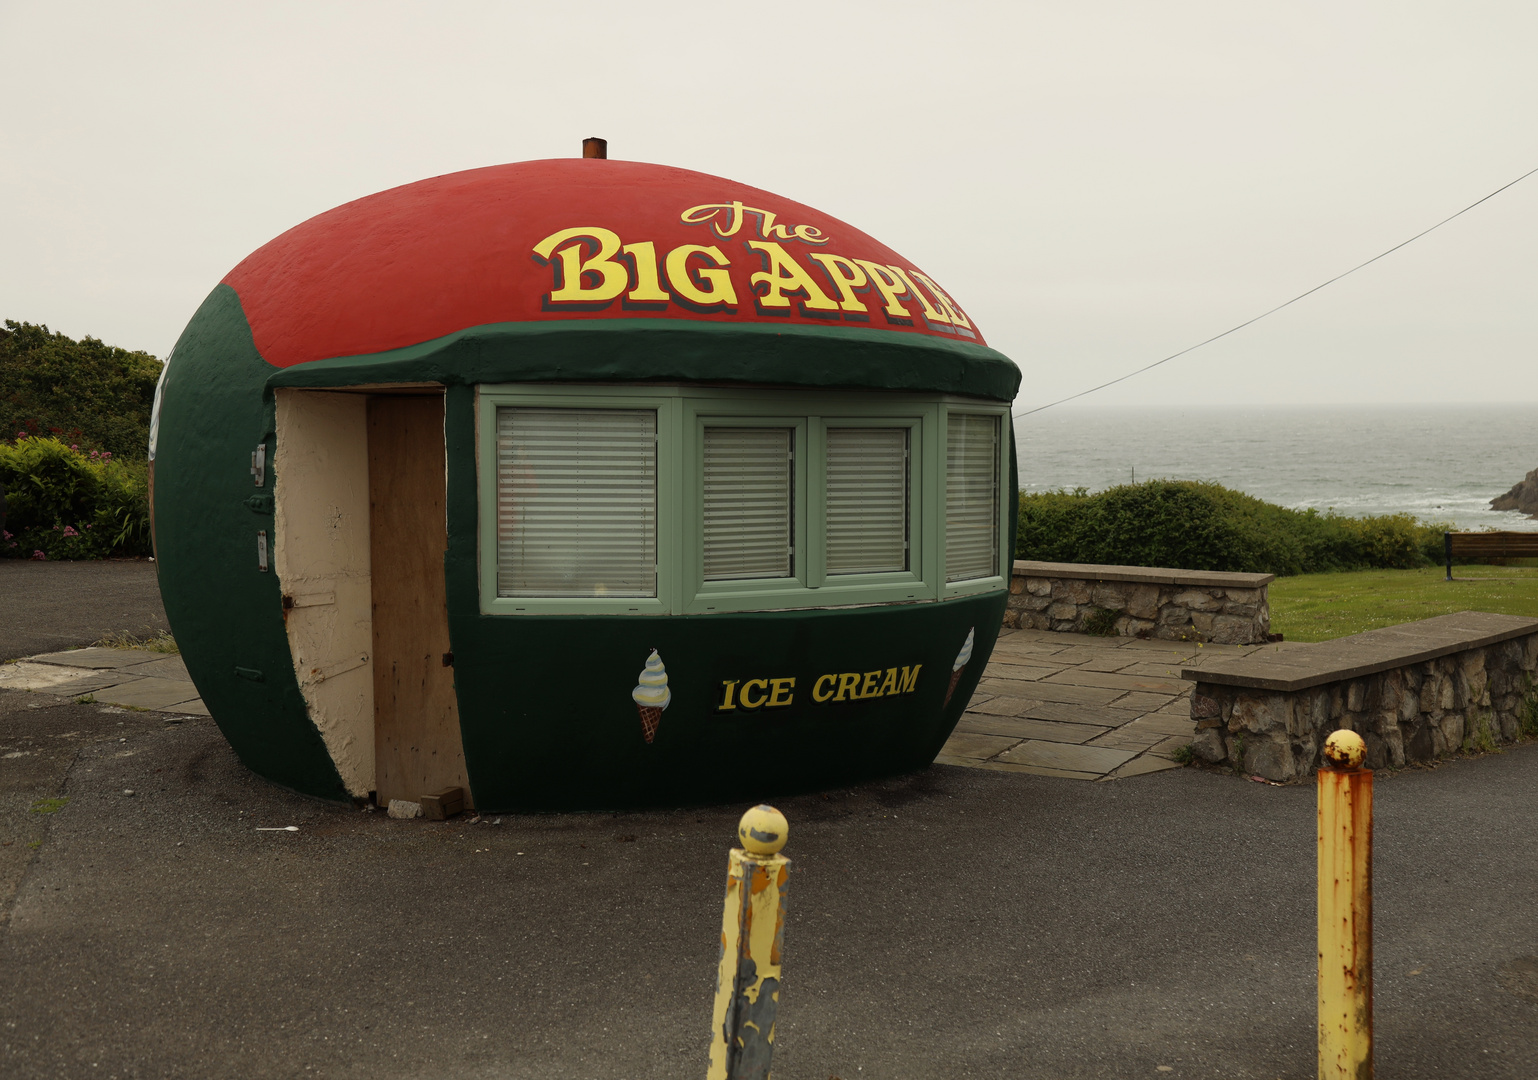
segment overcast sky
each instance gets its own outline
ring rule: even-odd
[[[664,163],[729,177],[820,208],[865,230],[929,271],[1026,374],[1017,410],[1085,389],[1219,332],[1399,242],[1538,165],[1538,3],[1511,2],[1204,2],[698,3],[139,3],[0,0],[0,315],[165,355],[206,293],[245,255],[295,223],[356,197],[436,174],[508,161],[578,155],[584,135],[607,137],[611,157]],[[1095,405],[1538,401],[1538,175],[1402,251],[1237,335],[1089,399]]]

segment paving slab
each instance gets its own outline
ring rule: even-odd
[[[185,704],[199,700],[197,689],[191,682],[167,679],[146,678],[109,686],[95,692],[96,698],[103,703],[159,711],[175,711]]]
[[[137,676],[150,677],[190,682],[190,676],[181,657],[177,655],[166,656],[162,653],[162,658],[148,663],[134,666],[131,673]]]
[[[1044,704],[1028,698],[1000,695],[995,695],[985,700],[973,699],[968,706],[967,714],[979,714],[1008,717],[1020,717],[1027,716],[1035,706]]]
[[[1091,745],[1100,746],[1140,753],[1149,750],[1168,737],[1158,733],[1132,731],[1125,727],[1110,731],[1091,740]]]
[[[128,648],[90,647],[43,654],[27,658],[34,662],[78,668],[101,669],[125,669],[165,659],[167,654],[146,649]]]
[[[1114,700],[1117,707],[1128,710],[1150,712],[1166,707],[1179,698],[1170,695],[1132,691]],[[1181,693],[1187,695],[1190,691],[1190,684],[1186,684]]]
[[[985,674],[991,677],[1008,678],[1033,681],[1065,671],[1064,665],[1040,665],[992,660],[985,669]]]
[[[1107,688],[1052,685],[1040,681],[1030,682],[1019,680],[994,679],[985,677],[979,684],[984,691],[1006,696],[1021,697],[1028,696],[1032,699],[1047,702],[1099,705],[1107,704],[1124,695],[1122,691]]]
[[[1118,727],[1145,714],[1140,712],[1104,707],[1085,706],[1065,703],[1033,702],[1020,715],[1028,718],[1103,727]]]
[[[942,748],[941,753],[950,757],[977,760],[990,758],[1018,743],[1019,739],[957,731],[952,734]]]
[[[1184,682],[1181,673],[1186,665],[1180,658],[1173,658],[1167,661],[1155,659],[1144,659],[1120,669],[1121,674],[1149,677],[1180,682]]]
[[[967,712],[956,729],[960,732],[1011,737],[1015,739],[1034,739],[1075,744],[1085,743],[1112,729],[1079,724],[1063,723],[1016,717],[991,715]]]
[[[1178,679],[1162,679],[1145,676],[1110,673],[1080,667],[1065,669],[1044,679],[1048,683],[1082,686],[1092,686],[1175,695],[1189,688],[1190,684]]]
[[[1127,726],[1141,731],[1145,730],[1167,736],[1185,736],[1189,739],[1194,733],[1194,721],[1188,716],[1152,713],[1145,715]]]
[[[1175,762],[1166,758],[1145,754],[1123,764],[1107,776],[1108,779],[1119,779],[1150,774],[1156,772],[1183,767]]]
[[[56,665],[35,663],[25,660],[0,666],[0,688],[72,696],[85,694],[123,681],[123,675],[116,671],[98,671],[90,669],[64,668]]]
[[[1091,774],[1097,777],[1106,774],[1136,756],[1135,751],[1030,740],[997,755],[1001,762],[1058,769]]]
[[[1101,779],[1100,774],[994,760],[977,763],[977,768],[993,771],[1020,773],[1074,780],[1093,781]]]

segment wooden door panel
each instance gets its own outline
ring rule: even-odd
[[[419,800],[423,795],[458,786],[469,792],[451,666],[443,559],[446,546],[444,417],[442,396],[377,396],[368,405],[370,532],[374,654],[376,790],[379,804],[386,807],[391,799]]]

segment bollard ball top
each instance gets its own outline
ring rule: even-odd
[[[784,815],[772,806],[761,804],[747,811],[740,820],[738,831],[739,842],[747,852],[757,855],[771,855],[779,852],[786,842],[788,835],[788,823]]]
[[[1323,756],[1335,768],[1355,768],[1360,767],[1365,757],[1366,749],[1365,743],[1361,736],[1354,731],[1342,729],[1334,732],[1327,737],[1323,750]]]

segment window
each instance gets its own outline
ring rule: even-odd
[[[703,429],[703,481],[702,524],[703,576],[706,581],[791,577],[794,573],[793,469],[794,429],[777,427],[707,426]]]
[[[909,569],[909,432],[908,428],[852,427],[828,427],[825,440],[826,534],[826,573],[834,575],[903,571]]]
[[[999,417],[952,412],[947,421],[945,498],[946,582],[998,576],[999,504]]]
[[[671,386],[503,384],[478,387],[479,580],[482,611],[488,614],[701,614],[943,600],[1000,588],[1006,530],[1003,484],[1009,469],[1005,406],[919,394]]]
[[[644,409],[498,408],[496,439],[497,483],[496,576],[498,597],[653,597],[657,595],[657,411]]]

